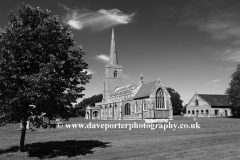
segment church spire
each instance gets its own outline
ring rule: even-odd
[[[143,74],[141,72],[140,79],[142,83],[143,81]]]
[[[118,65],[117,53],[116,48],[115,39],[114,34],[114,30],[112,27],[112,33],[111,44],[110,48],[109,63],[111,65]]]

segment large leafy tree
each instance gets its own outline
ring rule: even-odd
[[[174,88],[168,87],[167,86],[167,91],[168,91],[171,97],[171,101],[173,109],[173,113],[174,115],[178,115],[181,114],[182,108],[183,110],[182,102],[183,102],[180,98],[180,94],[173,89]]]
[[[186,114],[186,110],[187,104],[185,104],[182,109],[182,113],[185,114]]]
[[[71,103],[76,101],[77,98],[80,98],[84,95],[81,93],[84,89],[83,85],[89,82],[91,76],[85,71],[88,67],[87,63],[82,59],[85,52],[80,46],[77,50],[73,48],[75,43],[73,39],[73,34],[67,25],[60,23],[57,16],[52,16],[49,10],[43,10],[38,7],[34,8],[29,5],[22,4],[24,5],[18,10],[18,14],[10,13],[8,26],[6,26],[5,31],[0,36],[0,95],[1,117],[8,121],[14,117],[14,119],[20,119],[23,125],[20,142],[20,151],[24,151],[24,145],[26,129],[26,121],[31,116],[35,117],[34,120],[34,124],[38,126],[43,125],[43,122],[38,118],[43,112],[50,118],[55,116],[64,117]]]
[[[238,64],[236,69],[234,73],[231,76],[232,79],[230,83],[229,82],[229,87],[226,91],[226,93],[228,96],[228,100],[231,106],[232,113],[234,117],[240,117],[240,64]]]

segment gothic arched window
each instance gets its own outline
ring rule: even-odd
[[[131,115],[131,105],[128,103],[127,103],[124,108],[125,110],[125,115]]]
[[[198,100],[195,100],[195,106],[198,106],[199,105]]]
[[[115,70],[114,73],[114,78],[117,78],[117,70]]]
[[[156,102],[156,109],[160,109],[165,108],[164,95],[164,93],[162,89],[160,88],[159,88],[156,93],[156,98],[155,96]]]

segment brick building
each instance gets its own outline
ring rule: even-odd
[[[187,105],[186,109],[186,113],[185,116],[189,116],[208,117],[216,117],[227,116],[231,116],[231,113],[230,106],[227,100],[227,95],[206,94],[205,94],[195,94]]]
[[[118,64],[117,52],[116,50],[115,43],[114,30],[112,30],[112,36],[111,41],[109,61],[105,68],[105,73],[103,87],[103,101],[95,104],[95,107],[99,109],[99,115],[94,115],[103,120],[111,119],[122,120],[133,119],[140,120],[148,118],[165,119],[172,119],[173,114],[171,101],[170,96],[167,90],[164,86],[160,79],[149,82],[145,82],[141,73],[139,82],[123,86],[123,77],[122,66]]]

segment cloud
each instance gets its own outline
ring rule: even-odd
[[[72,28],[81,30],[83,27],[83,23],[82,23],[79,21],[72,19],[71,19],[67,22]]]
[[[220,53],[220,58],[225,61],[236,62],[240,62],[240,48],[235,48],[237,49],[228,49],[224,52],[221,54]]]
[[[206,32],[210,34],[212,38],[219,41],[228,40],[226,43],[230,43],[227,48],[222,48],[215,52],[218,54],[218,59],[231,62],[240,62],[240,47],[238,46],[240,43],[240,1],[222,0],[202,0],[200,1],[182,1],[177,4],[168,4],[169,6],[164,9],[159,13],[169,19],[176,19],[179,25],[183,27],[186,26],[191,26],[196,27],[200,31]]]
[[[240,17],[239,7],[228,7],[224,8],[212,7],[212,11],[208,10],[204,13],[195,12],[195,14],[191,15],[190,14],[188,18],[186,15],[185,20],[183,17],[183,25],[188,25],[197,26],[200,31],[203,31],[208,32],[212,34],[212,38],[219,40],[222,40],[234,38],[239,38],[240,36],[240,26],[239,15]]]
[[[240,13],[240,5],[238,1],[224,0],[202,0],[198,1],[182,1],[177,4],[170,4],[165,9],[163,8],[159,15],[165,15],[165,18],[177,19],[180,26],[187,26],[185,25],[195,26],[201,31],[207,32],[211,34],[213,38],[217,40],[234,39],[238,39],[236,43],[238,43],[240,39],[240,19],[239,21]]]
[[[208,85],[219,86],[218,84],[215,84],[221,80],[219,79],[214,79],[216,80],[212,80],[206,83],[205,85]]]
[[[215,15],[212,15],[198,23],[194,24],[197,26],[198,26],[199,30],[208,32],[212,34],[212,38],[219,40],[223,40],[233,38],[239,38],[240,36],[240,24],[239,22],[232,19],[232,15],[230,14],[223,13],[219,13]],[[236,43],[239,41],[237,40],[238,41],[234,43]],[[234,16],[236,16],[235,14]],[[240,16],[239,14],[238,16]],[[230,18],[231,16],[231,20]]]
[[[102,30],[118,25],[131,23],[135,13],[129,14],[125,14],[121,11],[117,9],[112,9],[108,10],[102,9],[99,10],[94,12],[86,9],[76,9],[74,10],[69,8],[62,4],[58,3],[58,5],[62,6],[64,9],[68,11],[67,15],[64,21],[64,22],[68,24],[74,29],[81,30],[85,28],[89,28],[93,30],[98,31]]]
[[[224,70],[229,71],[234,71],[236,69],[232,67],[229,67]]]
[[[82,70],[85,72],[86,70],[88,73],[89,74],[94,74],[94,72],[90,69],[86,69]]]
[[[214,68],[225,71],[234,71],[236,69],[232,67],[223,68],[223,67],[211,66]]]
[[[102,54],[96,56],[97,59],[102,61],[106,63],[109,61],[109,56]]]

